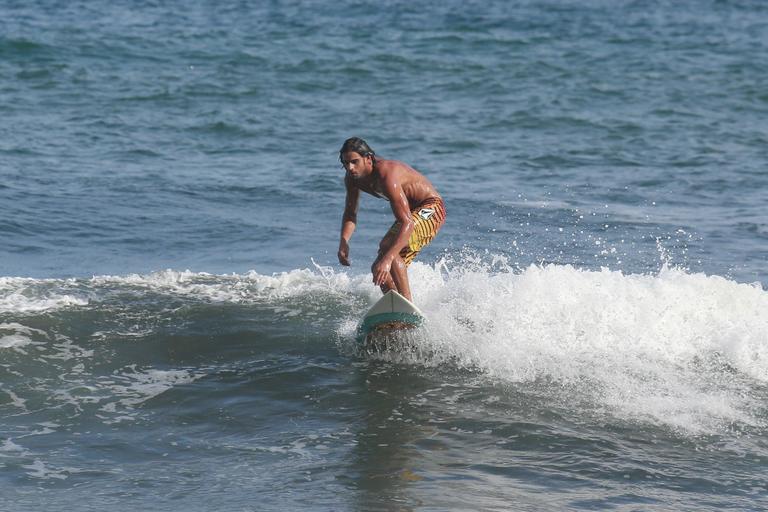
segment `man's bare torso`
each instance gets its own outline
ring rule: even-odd
[[[374,171],[370,176],[353,182],[360,190],[380,198],[388,199],[384,192],[384,180],[394,180],[402,190],[408,201],[410,208],[414,209],[430,198],[440,197],[438,192],[427,178],[407,164],[394,160],[388,160],[377,158]]]

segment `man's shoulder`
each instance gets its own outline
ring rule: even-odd
[[[386,179],[395,179],[399,177],[403,171],[406,171],[411,168],[406,164],[400,161],[394,160],[384,160],[377,163],[377,169],[380,176]]]
[[[392,159],[377,159],[376,164],[377,162],[377,167],[381,169],[385,169],[389,170],[407,166],[406,164],[400,161]]]

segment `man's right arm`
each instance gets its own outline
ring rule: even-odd
[[[357,214],[359,202],[360,190],[350,182],[349,178],[345,177],[345,183],[346,193],[345,206],[342,220],[341,233],[338,254],[339,262],[343,265],[350,266],[349,253],[349,241],[356,227]]]

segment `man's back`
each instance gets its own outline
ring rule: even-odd
[[[374,181],[373,186],[378,195],[382,195],[382,192],[388,189],[386,182],[393,183],[402,190],[406,197],[411,208],[414,208],[425,201],[432,198],[439,198],[440,195],[430,181],[422,174],[405,163],[395,160],[389,160],[377,158],[375,167],[376,171],[373,177],[378,183]]]

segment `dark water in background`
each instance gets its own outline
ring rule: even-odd
[[[0,1],[0,508],[4,510],[121,510],[128,506],[168,510],[545,510],[560,509],[669,510],[764,509],[768,504],[768,292],[768,172],[768,6],[759,1],[607,2],[127,2],[16,2]],[[410,270],[415,299],[431,322],[412,337],[414,352],[366,358],[352,344],[355,322],[378,295],[365,272],[391,217],[386,202],[364,198],[349,270],[334,263],[343,196],[337,148],[348,135],[364,136],[382,156],[404,160],[426,173],[448,201],[448,224]]]

